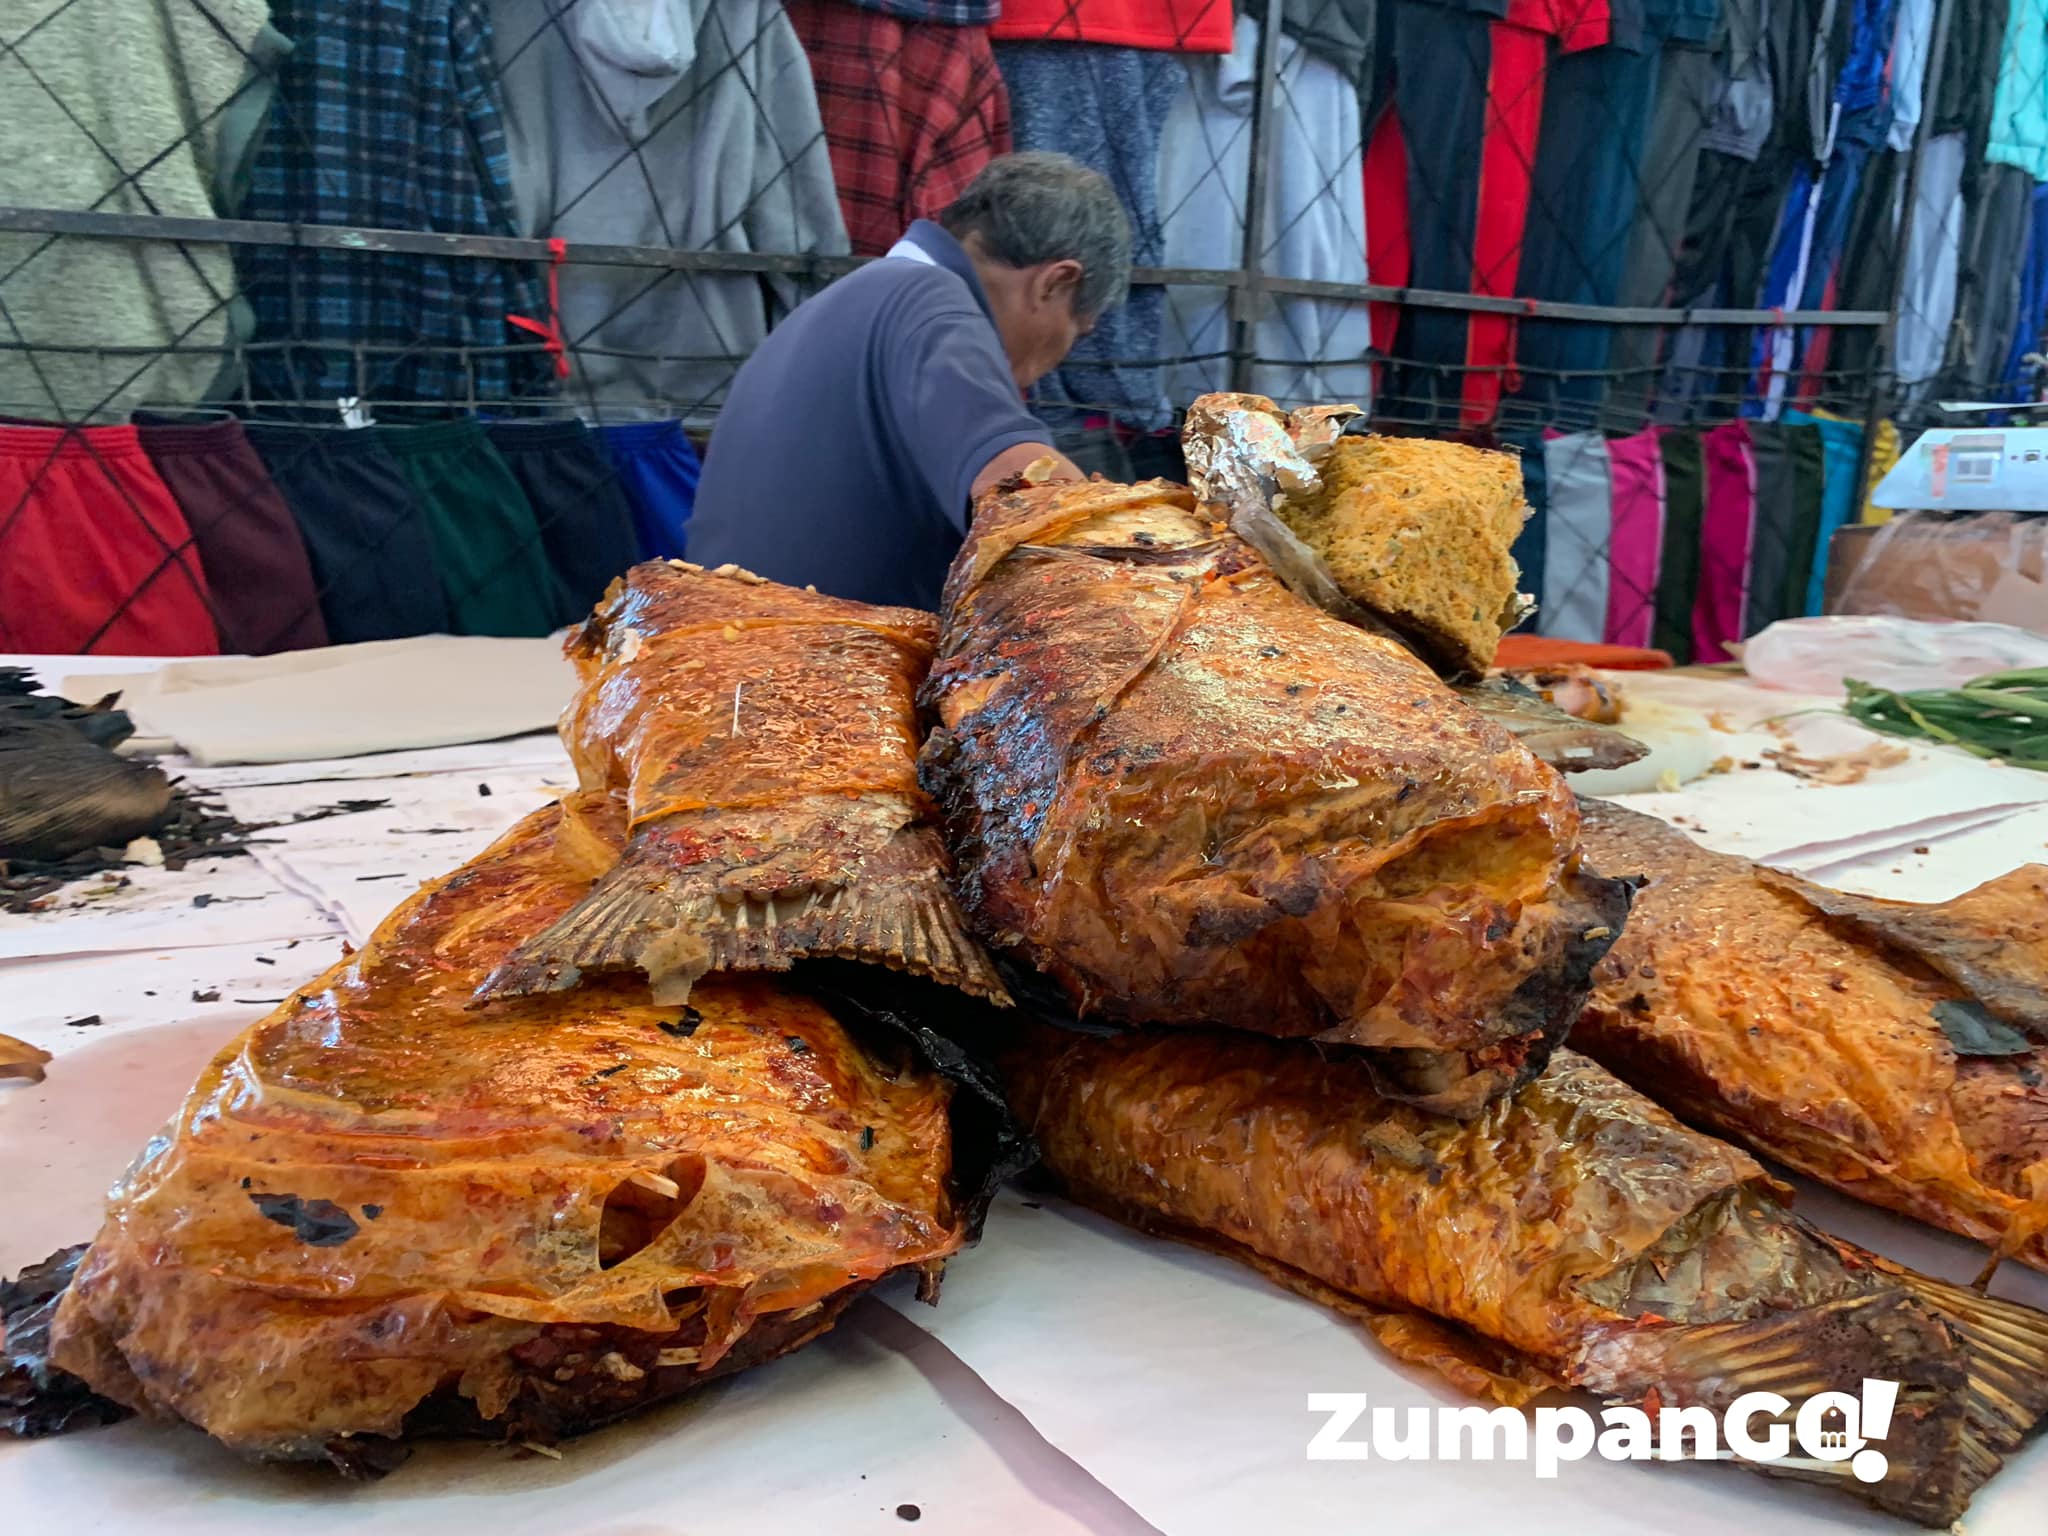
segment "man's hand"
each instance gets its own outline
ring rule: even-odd
[[[1085,480],[1086,476],[1068,459],[1051,446],[1041,443],[1021,443],[1005,450],[989,461],[972,483],[971,496],[977,499],[998,483],[1021,474],[1037,460],[1049,457],[1055,461],[1055,468],[1047,478],[1054,480]]]

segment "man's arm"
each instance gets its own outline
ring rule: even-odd
[[[1001,451],[985,465],[972,482],[971,497],[977,499],[998,483],[1018,475],[1039,459],[1049,457],[1055,461],[1052,473],[1046,478],[1082,480],[1086,478],[1076,465],[1050,445],[1036,442],[1016,444]]]

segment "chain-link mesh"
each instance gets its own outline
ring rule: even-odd
[[[1178,475],[1178,412],[1207,389],[1254,389],[1287,404],[1353,399],[1386,427],[1517,450],[1535,511],[1519,549],[1545,633],[1711,660],[1773,618],[1817,610],[1833,532],[1863,516],[1866,477],[1941,400],[2038,401],[2048,289],[2048,20],[2039,0],[1299,0],[763,0],[759,0],[20,0],[1,11],[0,423],[0,651],[255,652],[436,631],[535,634],[575,617],[631,559],[684,552],[700,454],[737,368],[796,304],[950,203],[990,159],[1013,149],[1061,150],[1104,172],[1132,217],[1137,283],[1032,398],[1053,440],[1091,471]]]

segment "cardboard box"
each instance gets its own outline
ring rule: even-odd
[[[1823,610],[1831,614],[1887,615],[1919,619],[2001,622],[2048,634],[2048,515],[1996,511],[1951,513],[1907,512],[1880,526],[1853,525],[1839,530],[1831,540]]]

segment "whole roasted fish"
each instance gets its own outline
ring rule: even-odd
[[[920,732],[914,697],[932,655],[934,620],[914,610],[875,607],[781,586],[728,566],[714,572],[672,561],[638,566],[621,578],[568,646],[584,681],[561,729],[585,790],[612,789],[627,796],[633,835],[623,857],[568,914],[520,946],[485,982],[480,997],[523,995],[573,986],[587,973],[641,972],[663,1003],[681,1003],[707,970],[787,969],[796,959],[829,956],[886,964],[1000,1001],[1003,986],[965,927],[947,883],[948,858],[916,779]]]
[[[1827,1390],[1857,1391],[1866,1376],[1900,1384],[1882,1482],[1853,1482],[1842,1463],[1776,1464],[1773,1471],[1828,1482],[1925,1524],[1949,1524],[2048,1408],[2048,1315],[1906,1272],[1812,1228],[1784,1208],[1782,1191],[1747,1154],[1686,1128],[1575,1051],[1556,1052],[1544,1074],[1463,1124],[1381,1099],[1357,1061],[1239,1032],[1138,1031],[1088,1036],[1031,1024],[1003,1055],[1014,1107],[1038,1137],[1047,1166],[1078,1199],[1140,1226],[1232,1253],[1310,1297],[1361,1317],[1394,1352],[1512,1404],[1556,1383],[1630,1403],[1723,1410],[1743,1392],[1773,1391],[1795,1403]]]
[[[942,724],[926,745],[923,780],[947,812],[965,908],[978,934],[1048,973],[1081,1011],[1137,1022],[1221,1025],[1365,1048],[1383,1092],[1463,1115],[1539,1068],[1547,1042],[1569,1025],[1593,964],[1623,920],[1626,889],[1580,869],[1574,801],[1560,779],[1497,725],[1466,707],[1402,646],[1334,619],[1289,591],[1248,544],[1203,518],[1185,489],[1158,482],[1033,487],[985,498],[948,581],[943,647],[924,694]]]
[[[2048,1262],[2048,1050],[2015,1035],[1989,1055],[1971,1027],[1974,1000],[1963,984],[1827,915],[1836,902],[1736,857],[1710,852],[1662,821],[1590,799],[1583,803],[1587,855],[1608,873],[1645,878],[1626,929],[1601,966],[1573,1041],[1617,1074],[1692,1122],[1713,1128],[1851,1196],[1979,1240],[2040,1269]],[[1944,909],[1927,909],[1911,926],[1959,942],[1965,915],[1986,906],[1980,891]]]
[[[704,982],[684,1007],[653,1005],[638,981],[466,1009],[477,980],[518,938],[566,910],[624,840],[623,812],[597,795],[530,817],[475,861],[423,890],[385,922],[362,952],[330,969],[217,1056],[172,1124],[128,1172],[55,1317],[54,1363],[115,1403],[193,1423],[242,1453],[382,1470],[400,1435],[448,1430],[544,1442],[791,1350],[828,1329],[851,1298],[883,1275],[908,1268],[931,1284],[968,1225],[955,1190],[950,1081],[776,979],[720,976]]]

